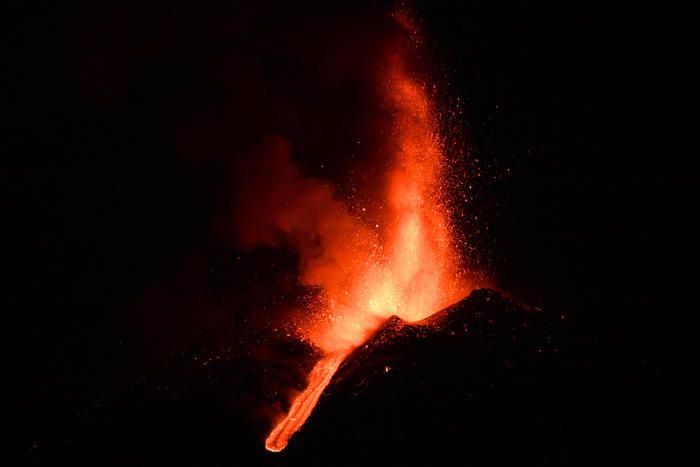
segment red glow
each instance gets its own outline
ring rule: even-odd
[[[390,137],[395,153],[385,183],[382,223],[368,226],[351,215],[346,208],[338,208],[336,200],[331,203],[333,215],[321,216],[319,230],[327,255],[307,259],[302,266],[302,281],[308,284],[321,285],[324,291],[323,300],[304,332],[325,354],[309,375],[308,386],[292,403],[289,413],[271,432],[266,441],[266,449],[279,452],[309,416],[324,389],[343,360],[351,351],[360,345],[390,316],[396,315],[408,322],[419,321],[463,298],[472,288],[460,278],[459,255],[454,245],[442,186],[443,156],[437,121],[432,103],[422,83],[409,72],[404,56],[405,50],[400,50],[389,55],[385,69],[381,71],[381,85],[383,104],[390,109],[394,118],[393,133]],[[324,197],[331,196],[325,190],[313,191],[316,196]],[[406,17],[398,17],[401,25],[412,24]],[[299,213],[288,213],[292,218]]]

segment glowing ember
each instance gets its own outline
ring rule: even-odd
[[[459,254],[455,250],[441,190],[442,154],[436,118],[430,101],[421,83],[409,73],[402,52],[404,48],[398,46],[399,51],[390,54],[381,82],[384,105],[391,110],[394,120],[392,142],[397,151],[387,177],[382,222],[373,229],[350,215],[346,208],[338,208],[336,200],[318,217],[319,235],[326,252],[321,258],[311,258],[302,265],[302,282],[323,286],[324,298],[307,330],[308,337],[324,351],[326,356],[319,361],[309,375],[307,388],[293,400],[289,414],[271,431],[266,441],[266,449],[277,452],[283,449],[292,435],[302,426],[341,363],[352,350],[360,345],[390,316],[397,315],[408,322],[419,321],[466,296],[470,289],[459,277]],[[324,198],[330,196],[327,192],[306,190],[313,195],[314,208]],[[398,16],[399,23],[406,27],[412,23],[404,16]],[[298,214],[278,214],[284,218]]]

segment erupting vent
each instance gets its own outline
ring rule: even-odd
[[[322,303],[314,303],[310,314],[315,317],[307,325],[306,334],[325,354],[309,374],[307,388],[293,400],[289,412],[272,430],[264,444],[269,451],[281,451],[309,416],[323,391],[346,356],[365,341],[389,316],[396,315],[408,322],[419,321],[465,297],[472,289],[461,277],[459,255],[454,244],[448,210],[445,204],[443,155],[436,114],[424,84],[409,71],[407,55],[415,52],[417,45],[414,41],[399,41],[387,55],[384,69],[380,70],[379,87],[383,106],[389,109],[393,117],[393,130],[389,137],[395,150],[385,180],[382,222],[371,226],[355,216],[326,189],[315,187],[311,179],[304,179],[306,199],[316,208],[323,202],[330,208],[315,209],[314,222],[324,249],[322,256],[302,255],[301,279],[303,283],[323,287]],[[307,214],[303,212],[279,212],[276,219],[277,225],[291,226],[296,218]],[[393,16],[412,37],[416,37],[410,18],[403,13]]]

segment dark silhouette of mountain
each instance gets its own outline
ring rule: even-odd
[[[641,373],[636,376],[618,369],[607,353],[588,337],[574,335],[568,315],[519,306],[496,291],[484,289],[418,323],[408,323],[394,316],[344,361],[309,419],[281,453],[265,452],[263,442],[275,414],[283,410],[294,388],[303,390],[304,380],[319,355],[311,346],[293,341],[278,342],[254,334],[233,347],[209,338],[193,343],[190,350],[173,355],[167,366],[134,382],[128,390],[109,394],[77,414],[73,424],[56,430],[31,453],[36,461],[66,461],[76,465],[349,465],[584,465],[601,458],[625,460],[653,448],[653,443],[626,449],[652,437],[649,424],[640,422],[640,403],[654,386]],[[622,391],[638,387],[638,392]]]
[[[307,458],[322,462],[322,454],[332,456],[332,465],[454,465],[453,459],[466,465],[498,464],[512,461],[520,465],[539,465],[582,460],[582,426],[591,426],[585,400],[576,400],[581,394],[579,366],[570,360],[562,341],[566,328],[566,316],[549,316],[541,310],[527,310],[491,290],[478,290],[462,301],[418,323],[410,324],[394,316],[369,340],[348,357],[327,389],[314,413],[282,454],[293,464]]]

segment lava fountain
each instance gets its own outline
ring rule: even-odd
[[[335,200],[329,202],[333,208],[315,218],[325,250],[333,254],[333,261],[311,261],[302,266],[301,279],[305,284],[321,285],[324,299],[316,304],[306,330],[307,337],[325,353],[309,374],[307,388],[292,401],[288,414],[270,431],[265,443],[266,450],[277,452],[285,448],[290,438],[308,418],[322,393],[345,358],[368,338],[393,314],[409,322],[419,321],[463,298],[472,288],[462,279],[459,254],[456,249],[445,199],[443,151],[435,109],[424,83],[410,71],[407,57],[417,46],[415,39],[398,44],[388,53],[378,84],[383,105],[391,111],[393,127],[390,137],[394,153],[384,183],[381,224],[368,225]],[[399,14],[393,16],[412,38],[418,37],[408,15]],[[321,199],[332,196],[322,190],[306,190],[316,195],[307,198]],[[279,213],[285,220],[289,213]]]

